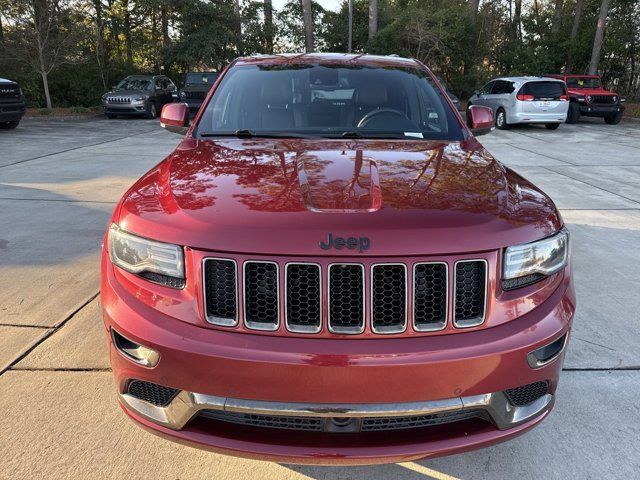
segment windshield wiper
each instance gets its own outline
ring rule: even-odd
[[[408,137],[404,133],[396,132],[366,132],[350,131],[346,131],[340,134],[336,134],[335,136],[327,135],[327,137],[332,138],[336,138],[340,137],[345,138],[360,138],[391,139],[404,139]]]
[[[287,132],[278,133],[264,132],[257,132],[247,129],[241,129],[231,132],[203,132],[199,134],[202,137],[227,137],[250,138],[317,138],[317,136],[300,134]]]

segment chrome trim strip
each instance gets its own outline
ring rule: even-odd
[[[487,260],[482,258],[477,258],[473,259],[466,259],[455,261],[454,265],[453,294],[453,325],[457,328],[468,328],[478,326],[485,322],[486,317],[488,290],[488,274],[489,266]],[[461,263],[471,263],[474,262],[483,262],[485,265],[485,274],[484,297],[483,314],[481,318],[477,319],[463,320],[460,322],[456,321],[456,315],[455,310],[456,302],[457,280],[456,281],[457,265]]]
[[[527,361],[529,365],[532,369],[538,369],[543,367],[549,364],[558,358],[559,358],[566,348],[568,342],[569,334],[568,330],[564,335],[564,339],[563,344],[560,350],[552,357],[545,361],[540,361],[535,357],[534,352],[551,344],[558,340],[560,337],[542,346],[535,349],[527,354]]]
[[[229,258],[211,257],[204,257],[201,264],[202,274],[202,286],[205,320],[209,323],[219,326],[227,326],[232,327],[237,326],[239,313],[238,311],[239,307],[238,290],[238,271],[237,262],[233,259]],[[232,262],[234,266],[235,282],[235,306],[236,314],[234,319],[230,319],[221,317],[209,316],[207,312],[206,289],[205,265],[208,260],[215,260]]]
[[[284,293],[285,309],[284,313],[285,321],[285,326],[288,331],[295,333],[316,333],[320,332],[322,328],[323,301],[322,292],[323,294],[322,282],[323,278],[322,273],[322,267],[320,264],[312,262],[289,262],[285,264]],[[319,281],[319,322],[317,327],[311,327],[300,325],[289,325],[288,318],[288,297],[287,293],[288,273],[288,268],[292,265],[310,265],[318,267]]]
[[[374,333],[379,334],[392,334],[406,332],[408,321],[408,275],[406,263],[390,262],[389,263],[383,262],[380,263],[375,263],[370,266],[370,287],[369,291],[370,297],[370,308],[371,328]],[[405,313],[403,323],[400,327],[396,326],[376,328],[374,321],[374,297],[373,293],[374,285],[374,269],[381,266],[399,266],[403,267],[404,271],[405,294],[404,303],[404,309]]]
[[[471,409],[480,409],[485,410],[498,429],[505,430],[535,418],[551,408],[555,396],[547,394],[525,406],[513,406],[502,392],[432,401],[397,403],[349,404],[297,403],[275,402],[228,398],[182,391],[165,407],[158,407],[125,393],[119,394],[119,399],[126,407],[142,417],[157,424],[179,431],[202,409],[249,414],[289,416],[330,417],[398,417],[430,414]]]
[[[350,262],[342,263],[338,262],[328,264],[327,269],[327,317],[328,329],[331,333],[340,334],[359,334],[364,332],[366,320],[366,289],[365,268],[363,264],[355,262]],[[331,323],[331,270],[333,266],[345,266],[347,265],[352,265],[360,267],[362,274],[362,326],[357,328],[349,327],[333,327]]]
[[[243,297],[243,318],[245,326],[250,329],[264,331],[273,331],[278,330],[280,323],[280,272],[278,263],[273,261],[255,260],[246,260],[243,264],[243,277],[242,281],[243,289],[242,287]],[[247,265],[252,263],[272,264],[276,266],[276,290],[277,300],[276,305],[277,309],[276,316],[276,322],[272,323],[251,321],[247,319],[247,311],[246,304],[247,300],[246,289],[246,271]]]
[[[447,262],[439,261],[433,262],[420,262],[414,263],[413,268],[412,284],[413,286],[412,292],[413,304],[412,326],[415,331],[422,332],[438,331],[443,330],[447,327],[448,322],[450,289],[449,280],[449,266]],[[436,326],[435,328],[427,326],[425,327],[416,325],[415,317],[416,305],[416,267],[423,265],[436,265],[441,264],[445,266],[445,305],[444,320],[441,326]]]

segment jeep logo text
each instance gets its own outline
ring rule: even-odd
[[[358,237],[360,238],[352,237],[347,238],[339,237],[333,237],[333,234],[329,233],[326,241],[320,241],[319,246],[324,250],[328,250],[332,248],[339,250],[346,248],[350,250],[358,249],[359,253],[361,253],[370,248],[370,240],[366,237]]]

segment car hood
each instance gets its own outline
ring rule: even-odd
[[[123,97],[132,96],[150,95],[152,92],[145,90],[126,90],[122,89],[124,90],[113,90],[104,94],[107,96],[112,96],[110,95]]]
[[[363,141],[232,139],[210,141],[185,139],[175,152],[139,180],[124,197],[117,218],[124,229],[141,235],[195,248],[231,252],[288,255],[358,255],[357,250],[321,250],[318,243],[330,234],[334,237],[369,237],[370,247],[364,255],[410,255],[443,254],[490,250],[512,244],[525,243],[550,235],[561,227],[561,220],[552,201],[537,188],[499,163],[474,139],[463,142],[391,141],[369,140]]]
[[[581,95],[618,95],[618,94],[612,91],[610,91],[602,89],[584,89],[568,88],[568,92]]]

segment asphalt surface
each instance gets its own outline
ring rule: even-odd
[[[554,413],[538,427],[513,441],[471,453],[425,461],[372,467],[314,467],[273,464],[222,456],[184,447],[155,437],[132,424],[117,405],[101,321],[98,295],[100,245],[113,205],[133,181],[173,150],[180,137],[161,130],[156,120],[63,120],[49,119],[26,119],[15,131],[0,131],[0,406],[0,479],[41,478],[326,479],[538,479],[542,478],[627,479],[640,477],[640,276],[640,122],[626,121],[615,127],[594,119],[548,131],[541,127],[520,127],[479,138],[496,157],[545,190],[555,200],[572,233],[576,284],[579,304]]]

